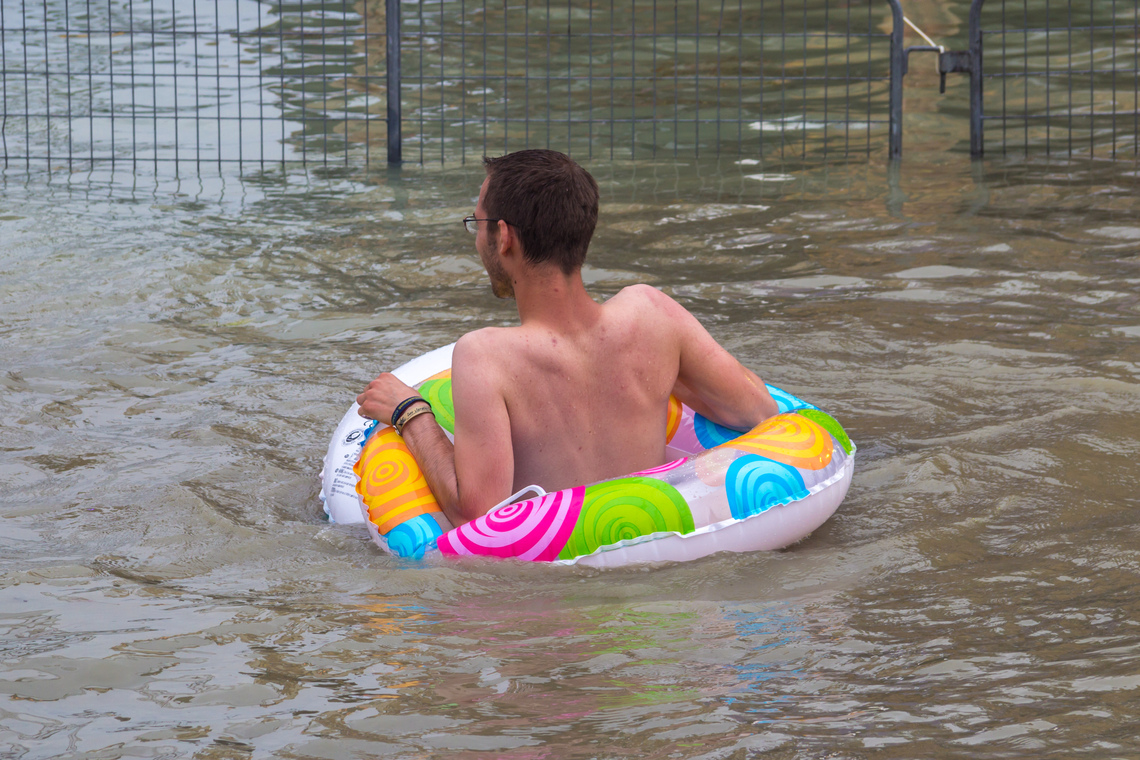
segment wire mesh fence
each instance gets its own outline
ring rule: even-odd
[[[798,160],[902,150],[902,10],[896,0],[396,0],[0,0],[0,152],[3,166],[78,171],[101,165],[129,164],[133,172],[172,166],[330,164],[356,167],[391,160],[451,162],[528,147],[552,147],[582,158],[702,157],[711,155]],[[1139,154],[1140,0],[973,0],[968,57],[973,63],[972,146],[975,153],[1038,149],[1075,155]]]
[[[350,125],[360,125],[366,146],[381,92],[373,92],[367,58],[368,18],[343,1],[269,4],[247,0],[0,0],[0,147],[6,167],[19,162],[76,170],[97,163],[163,164],[266,163],[349,160]]]
[[[974,0],[971,13],[971,39],[981,65],[975,84],[977,91],[972,127],[973,153],[1040,152],[1090,156],[1140,156],[1140,3],[1135,0],[1035,0]]]
[[[579,156],[631,158],[719,153],[791,156],[866,153],[882,145],[892,119],[890,86],[895,0],[832,2],[828,0],[661,0],[498,3],[494,0],[430,0],[403,4],[378,0],[296,0],[289,2],[231,0],[0,0],[0,146],[5,164],[76,170],[100,163],[173,164],[363,163],[375,162],[386,153],[417,161],[452,161],[529,146],[558,147]],[[394,51],[385,44],[389,32],[400,44]],[[389,82],[398,83],[399,98],[390,97]]]
[[[554,147],[579,155],[631,158],[726,153],[801,157],[814,154],[868,152],[883,143],[891,119],[889,90],[893,23],[891,2],[829,2],[650,0],[572,2],[484,0],[442,0],[419,3],[402,18],[401,50],[405,84],[404,152],[422,160],[497,153],[526,146]]]

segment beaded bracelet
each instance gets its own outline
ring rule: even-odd
[[[435,415],[430,405],[423,406],[416,406],[407,410],[396,422],[394,426],[398,435],[402,436],[402,432],[407,423],[412,419],[422,414],[429,413]]]
[[[396,428],[397,422],[404,413],[413,405],[420,402],[427,404],[430,409],[431,404],[419,396],[412,396],[402,401],[396,405],[391,417],[391,425]]]

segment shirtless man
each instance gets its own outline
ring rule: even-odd
[[[727,427],[746,431],[778,411],[762,380],[723,349],[687,310],[655,288],[642,284],[625,288],[602,305],[591,299],[580,273],[598,216],[598,187],[591,175],[562,153],[546,150],[528,150],[485,161],[486,175],[473,216],[463,221],[476,235],[476,247],[498,298],[516,298],[520,326],[482,329],[461,336],[453,351],[452,378],[455,418],[454,447],[429,413],[410,418],[401,433],[444,513],[455,527],[482,515],[516,491],[532,483],[552,491],[623,475],[665,463],[667,402],[671,392],[699,413]],[[388,422],[397,404],[418,394],[390,373],[380,374],[357,399],[362,416]]]

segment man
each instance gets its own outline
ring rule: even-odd
[[[667,402],[671,393],[705,416],[728,427],[746,431],[778,411],[762,380],[723,349],[689,312],[665,294],[645,284],[628,287],[600,305],[584,289],[580,271],[598,218],[598,187],[591,175],[562,153],[546,150],[527,150],[484,161],[487,173],[473,216],[463,222],[476,233],[476,247],[498,298],[515,298],[521,324],[510,328],[483,328],[460,337],[452,356],[452,382],[455,414],[454,447],[427,411],[410,415],[401,433],[444,513],[456,527],[479,516],[526,485],[537,484],[550,491],[624,475],[665,463]],[[387,372],[373,381],[357,399],[363,416],[387,422],[398,405],[417,393]],[[408,405],[406,414],[426,405]]]

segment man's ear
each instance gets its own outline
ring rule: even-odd
[[[513,245],[517,245],[517,239],[514,235],[514,231],[507,222],[500,220],[497,222],[498,230],[498,254],[503,255]]]

